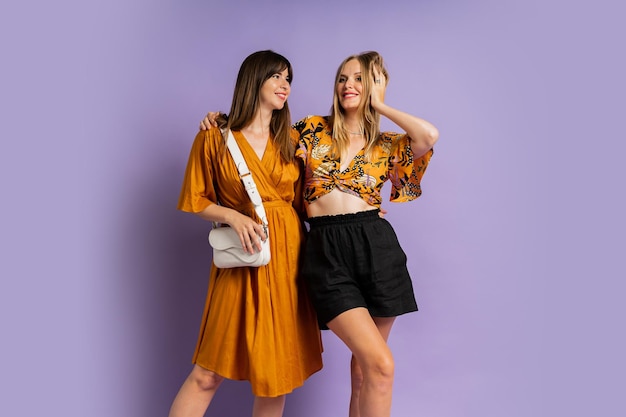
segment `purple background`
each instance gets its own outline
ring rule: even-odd
[[[399,318],[390,341],[397,363],[393,416],[496,417],[623,415],[624,360],[624,231],[623,175],[625,92],[623,7],[619,1],[366,1],[125,1],[109,1],[3,2],[0,8],[2,150],[0,154],[0,180],[2,184],[0,314],[2,336],[0,362],[0,414],[9,416],[134,417],[164,416],[189,369],[203,306],[209,267],[206,223],[175,208],[185,164],[198,122],[208,109],[228,110],[237,69],[244,57],[255,50],[271,48],[287,56],[296,69],[290,103],[294,120],[309,114],[325,114],[330,106],[334,73],[339,62],[350,53],[373,49],[383,53],[391,74],[387,102],[431,121],[440,128],[441,138],[423,183],[424,196],[412,204],[384,204],[410,260],[420,312]],[[325,333],[325,368],[289,397],[285,417],[347,415],[349,352],[329,333]],[[251,396],[247,383],[224,383],[207,415],[249,415]]]

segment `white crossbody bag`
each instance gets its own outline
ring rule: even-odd
[[[267,239],[261,242],[262,246],[262,250],[251,254],[244,251],[239,236],[233,228],[224,226],[220,227],[216,223],[209,234],[208,240],[213,249],[213,261],[216,267],[221,268],[248,267],[256,267],[267,265],[270,260],[270,248],[268,230],[268,222],[261,198],[255,183],[246,163],[244,158],[230,129],[226,132],[221,133],[226,139],[227,146],[234,160],[238,170],[240,178],[254,206],[255,211],[262,222]]]

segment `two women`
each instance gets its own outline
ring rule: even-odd
[[[333,103],[330,116],[310,116],[294,124],[293,134],[298,140],[296,155],[304,163],[304,184],[303,195],[310,229],[304,249],[302,274],[307,284],[321,328],[330,328],[352,351],[350,417],[390,417],[394,363],[387,341],[396,316],[417,310],[410,276],[406,267],[406,257],[390,224],[379,215],[382,185],[388,180],[392,183],[391,201],[402,202],[411,201],[421,195],[420,183],[432,155],[439,133],[429,122],[394,108],[383,102],[389,76],[381,56],[373,51],[346,57],[336,73]],[[380,116],[386,117],[407,133],[380,132]],[[214,122],[216,114],[210,114],[200,125],[205,128]]]

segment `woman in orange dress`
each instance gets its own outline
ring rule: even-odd
[[[271,51],[259,51],[246,58],[239,71],[229,118],[220,123],[231,129],[256,183],[267,214],[271,252],[271,260],[267,266],[221,269],[212,264],[208,293],[199,336],[193,360],[194,366],[177,395],[170,410],[170,417],[203,416],[223,378],[250,381],[254,397],[253,417],[281,417],[285,402],[285,395],[303,384],[306,379],[322,367],[322,347],[316,316],[298,276],[299,258],[304,232],[299,213],[301,206],[301,167],[294,157],[295,139],[291,136],[289,108],[287,104],[292,76],[292,67],[286,58]],[[179,210],[193,213],[209,221],[227,224],[238,232],[244,249],[251,252],[260,249],[260,240],[266,237],[219,129],[215,127],[198,133],[192,146],[178,205]]]

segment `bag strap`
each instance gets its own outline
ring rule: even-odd
[[[222,136],[225,138],[227,146],[234,160],[238,170],[240,178],[254,206],[256,212],[266,229],[268,224],[266,215],[259,192],[239,147],[230,129],[222,130]]]

